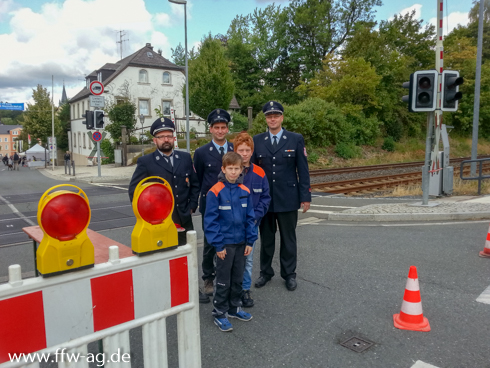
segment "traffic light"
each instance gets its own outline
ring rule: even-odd
[[[411,112],[426,112],[435,111],[436,107],[437,87],[437,81],[438,73],[434,70],[427,71],[417,71],[410,75],[410,81],[403,83],[403,87],[409,89],[409,95],[401,97],[403,102],[408,102],[408,110]]]
[[[442,76],[441,98],[442,102],[441,111],[457,111],[458,107],[458,101],[462,98],[462,94],[459,90],[459,86],[464,82],[463,78],[459,76],[459,72],[457,71],[444,70]]]
[[[96,110],[94,111],[95,115],[95,128],[98,129],[103,129],[104,127],[104,111],[102,110]]]
[[[90,130],[94,129],[94,111],[86,110],[84,115],[83,113],[82,116],[83,117],[87,119],[81,122],[84,124],[85,124],[87,129]]]

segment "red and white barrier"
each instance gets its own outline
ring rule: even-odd
[[[35,352],[54,353],[61,347],[67,352],[79,352],[86,355],[88,343],[102,339],[105,352],[109,355],[119,350],[121,354],[130,353],[129,340],[129,330],[139,326],[143,327],[143,347],[145,366],[152,368],[167,367],[166,331],[165,318],[177,313],[179,362],[180,367],[201,367],[197,277],[197,241],[195,232],[187,232],[188,244],[173,250],[140,257],[118,258],[117,253],[118,248],[110,249],[110,262],[96,265],[92,268],[49,278],[36,278],[21,280],[19,265],[9,267],[9,283],[0,285],[0,315],[9,317],[0,320],[0,367],[38,367],[39,365],[9,362],[9,353],[31,353]],[[105,368],[130,366],[130,363],[118,362],[105,362]],[[88,367],[88,362],[79,362],[68,366]]]

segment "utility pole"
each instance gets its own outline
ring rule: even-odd
[[[119,44],[120,50],[120,58],[123,59],[123,42],[128,41],[130,40],[128,39],[123,39],[123,38],[126,34],[124,30],[118,30],[120,31],[115,31],[119,33],[119,41],[116,41],[117,44]]]

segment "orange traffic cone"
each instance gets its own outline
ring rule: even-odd
[[[423,316],[422,306],[420,292],[416,267],[411,265],[409,272],[402,304],[400,314],[393,314],[394,325],[396,328],[416,331],[423,331],[425,332],[430,331],[430,327],[428,319]]]
[[[487,234],[486,242],[485,243],[484,250],[480,252],[479,251],[479,256],[482,257],[486,258],[490,258],[490,227],[489,230]]]

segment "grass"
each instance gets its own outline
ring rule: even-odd
[[[478,196],[478,181],[461,180],[459,176],[455,176],[453,179],[453,196]],[[407,196],[422,196],[422,189],[421,184],[410,184],[412,185],[399,186],[390,191],[385,192],[382,196],[394,196],[398,197]],[[481,195],[490,194],[490,182],[486,181],[482,181],[481,190]]]

